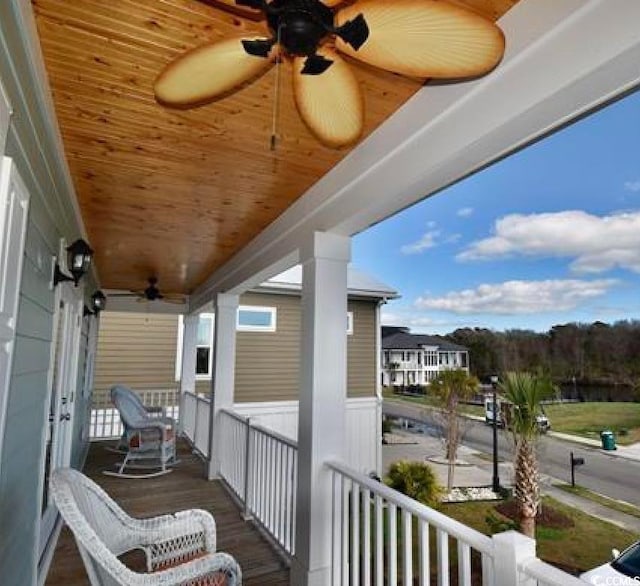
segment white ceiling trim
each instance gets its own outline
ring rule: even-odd
[[[239,292],[256,284],[256,274],[262,281],[296,262],[297,250],[313,231],[330,231],[345,235],[353,235],[411,205],[598,107],[640,83],[640,3],[636,0],[618,0],[614,6],[607,0],[523,0],[499,21],[507,36],[507,51],[502,64],[490,76],[461,84],[428,86],[421,90],[402,108],[250,243],[210,277],[192,296],[192,309],[206,303],[218,292]]]

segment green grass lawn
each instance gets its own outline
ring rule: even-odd
[[[611,560],[611,548],[623,549],[640,537],[613,525],[590,516],[580,511],[564,505],[546,496],[543,501],[543,506],[550,506],[571,517],[575,523],[574,527],[566,529],[549,529],[539,527],[537,531],[537,555],[543,560],[572,573],[579,573]],[[441,512],[483,533],[490,535],[497,529],[495,525],[487,523],[487,519],[490,515],[505,522],[505,526],[499,529],[507,529],[509,520],[494,510],[495,503],[463,503],[442,505]]]
[[[545,411],[550,420],[552,430],[577,435],[599,440],[601,430],[609,429],[615,433],[617,444],[626,445],[640,441],[640,403],[618,402],[588,402],[584,403],[568,403],[545,406]]]
[[[634,506],[630,504],[615,500],[591,491],[588,489],[581,486],[577,486],[573,487],[569,484],[560,483],[553,486],[557,487],[566,492],[586,498],[604,506],[635,517],[640,519],[640,508]]]

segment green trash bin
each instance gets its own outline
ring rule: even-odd
[[[600,437],[601,435],[602,447],[603,450],[612,451],[617,449],[616,446],[614,433],[610,430],[606,430],[601,432]]]

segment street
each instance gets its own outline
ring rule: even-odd
[[[591,490],[615,499],[626,501],[640,507],[640,462],[620,458],[600,450],[542,435],[538,448],[541,474],[550,476],[566,482],[570,482],[570,452],[577,458],[584,458],[586,464],[576,468],[576,483]],[[481,421],[467,420],[464,425],[465,430],[462,444],[487,454],[492,454],[492,428]],[[433,428],[434,422],[432,412],[420,406],[396,402],[384,401],[383,414],[414,420]],[[512,442],[508,433],[499,430],[499,459],[508,461],[512,459]]]

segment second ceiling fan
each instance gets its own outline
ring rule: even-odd
[[[325,145],[336,148],[356,143],[364,129],[364,105],[358,82],[349,65],[338,52],[384,70],[415,78],[466,79],[486,74],[498,64],[504,52],[503,32],[492,22],[459,6],[436,0],[359,0],[338,10],[334,8],[342,0],[219,0],[204,0],[254,18],[259,15],[266,19],[269,34],[263,38],[244,35],[231,37],[192,49],[168,64],[155,81],[154,91],[159,103],[176,107],[194,107],[227,95],[264,72],[275,63],[286,59],[292,62],[295,101],[302,119],[313,134]]]

